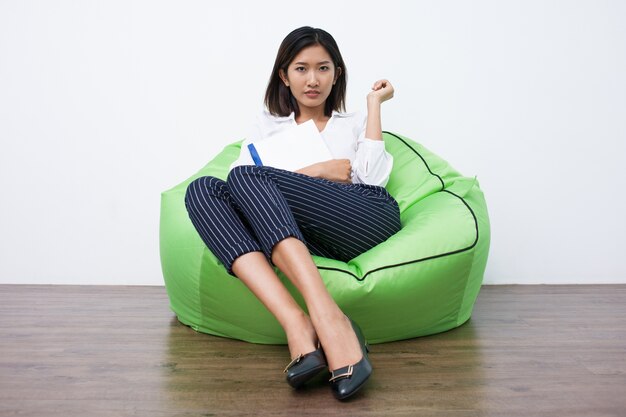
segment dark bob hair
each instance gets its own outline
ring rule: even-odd
[[[333,111],[345,111],[345,100],[347,84],[347,74],[345,65],[337,44],[333,37],[327,32],[321,29],[304,26],[289,33],[280,45],[265,95],[265,104],[269,112],[276,116],[288,116],[294,111],[297,118],[300,114],[299,107],[289,88],[282,81],[279,74],[281,69],[286,75],[289,65],[303,49],[317,45],[324,47],[331,57],[335,67],[335,72],[339,71],[339,75],[325,104],[325,115],[330,117]]]

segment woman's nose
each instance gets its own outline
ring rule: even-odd
[[[315,73],[314,71],[311,71],[308,78],[308,85],[312,87],[316,86],[319,84]]]

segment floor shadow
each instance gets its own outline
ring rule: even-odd
[[[286,383],[281,371],[289,360],[286,346],[255,344],[199,333],[182,324],[174,317],[171,321],[167,343],[167,358],[163,368],[164,387],[163,408],[177,411],[175,415],[216,415],[234,413],[253,414],[255,410],[264,410],[258,415],[323,415],[328,408],[336,408],[339,403],[332,397],[325,375],[302,390],[293,390]],[[484,365],[477,327],[470,321],[459,328],[435,335],[402,341],[373,345],[370,356],[375,370],[366,387],[352,400],[340,406],[363,415],[375,415],[392,410],[402,411],[419,410],[425,406],[443,411],[474,410],[481,408],[481,389]],[[472,395],[457,395],[466,391]]]

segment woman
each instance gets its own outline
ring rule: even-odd
[[[385,151],[382,136],[380,111],[381,103],[393,97],[393,88],[387,80],[377,80],[367,98],[367,116],[339,112],[345,108],[346,68],[336,43],[330,34],[320,29],[302,27],[289,34],[280,46],[265,97],[266,110],[260,115],[254,130],[243,143],[240,158],[232,165],[226,182],[210,176],[199,178],[189,185],[185,201],[192,222],[209,249],[220,259],[229,273],[241,279],[244,283],[277,319],[285,331],[292,360],[285,370],[289,384],[298,388],[327,368],[331,370],[331,389],[338,399],[348,398],[360,389],[372,373],[364,338],[358,326],[345,316],[329,294],[310,254],[346,261],[352,259],[395,234],[401,227],[397,202],[384,190],[392,165],[392,157]],[[334,158],[305,167],[293,172],[265,166],[254,166],[246,145],[266,138],[313,119]],[[301,309],[276,275],[271,265],[278,267],[293,283],[305,299],[308,315]]]

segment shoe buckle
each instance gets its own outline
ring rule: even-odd
[[[349,377],[353,374],[353,365],[349,365],[347,371],[338,375],[335,375],[333,370],[332,372],[331,370],[331,377],[329,380],[329,382],[331,382],[340,378]]]
[[[300,362],[304,355],[303,354],[299,354],[296,358],[291,361],[286,367],[283,372],[285,373],[294,365]]]

